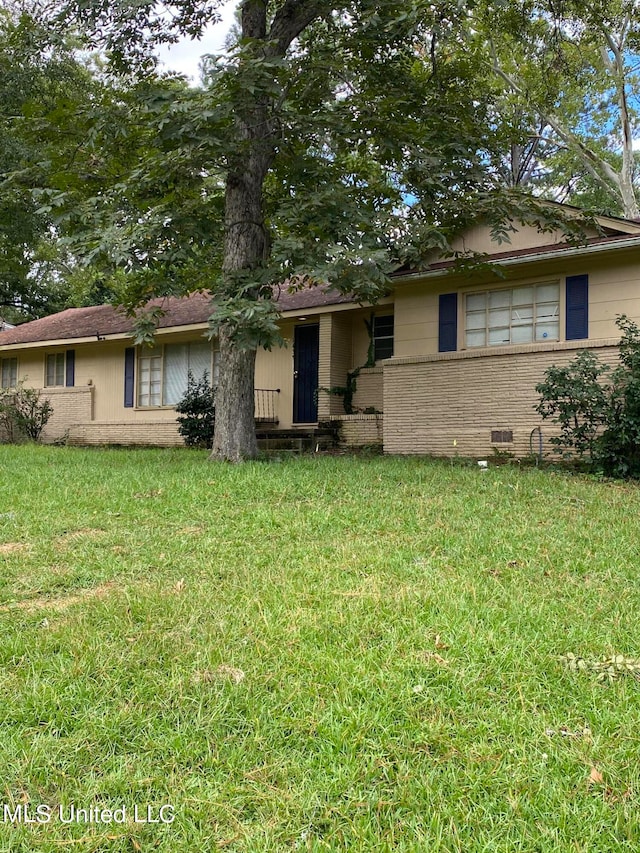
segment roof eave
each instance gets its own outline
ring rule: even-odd
[[[640,234],[626,239],[619,239],[612,243],[603,243],[579,247],[569,246],[553,251],[548,251],[491,260],[490,255],[483,263],[487,265],[503,266],[518,266],[537,262],[564,258],[568,255],[581,257],[632,248],[640,248]],[[400,274],[392,274],[393,281],[400,284],[413,282],[427,278],[437,278],[449,275],[456,272],[455,263],[451,265],[434,270],[429,270]]]

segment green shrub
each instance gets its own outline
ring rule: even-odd
[[[544,380],[535,387],[542,397],[536,409],[543,418],[549,418],[560,427],[560,435],[549,439],[560,453],[574,453],[581,459],[590,461],[591,465],[609,476],[640,478],[640,327],[623,314],[615,321],[622,334],[619,346],[619,364],[613,370],[588,351],[581,351],[569,366],[560,368],[553,366],[546,371]]]
[[[206,371],[197,382],[189,370],[188,377],[187,390],[176,407],[178,414],[178,431],[183,437],[186,445],[191,447],[210,448],[213,442],[215,419],[215,393],[209,382],[209,377]]]
[[[41,392],[36,389],[23,386],[25,381],[21,380],[14,389],[0,389],[0,424],[5,440],[11,443],[17,443],[24,440],[39,441],[43,430],[53,414],[53,408],[49,401],[41,398]]]
[[[609,365],[603,365],[591,351],[581,351],[571,363],[564,367],[551,366],[545,373],[545,380],[536,386],[536,390],[542,397],[535,410],[545,419],[550,418],[560,426],[560,435],[551,438],[550,442],[555,445],[558,452],[574,451],[580,457],[593,456],[596,439],[605,421],[609,405],[609,391],[600,381],[610,372]]]

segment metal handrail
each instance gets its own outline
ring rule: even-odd
[[[281,389],[263,389],[255,388],[254,393],[255,405],[254,416],[256,420],[272,423],[278,423],[277,404],[277,395],[281,394]]]

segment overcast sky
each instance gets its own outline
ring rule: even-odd
[[[222,20],[219,24],[207,28],[200,41],[183,40],[173,46],[164,46],[157,51],[164,69],[176,71],[187,76],[194,82],[198,82],[198,65],[201,56],[208,53],[219,53],[223,51],[226,36],[233,23],[235,10],[238,5],[238,0],[228,0],[220,10]]]

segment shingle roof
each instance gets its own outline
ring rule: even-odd
[[[122,311],[109,305],[82,308],[72,308],[41,319],[29,322],[0,333],[0,346],[56,340],[67,340],[130,333],[135,322]],[[165,312],[159,322],[159,328],[176,327],[207,323],[212,311],[209,294],[197,293],[185,298],[168,297],[151,300],[147,307],[159,306]],[[333,290],[309,286],[292,293],[282,291],[276,299],[281,312],[302,310],[329,305],[353,302],[352,298],[345,296]]]

